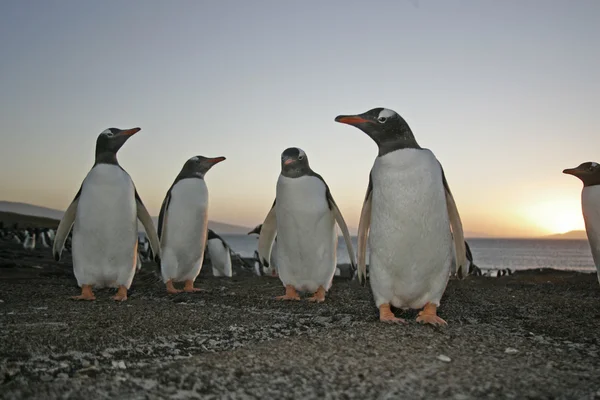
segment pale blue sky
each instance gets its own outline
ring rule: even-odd
[[[119,152],[120,163],[131,175],[150,212],[157,215],[164,195],[185,160],[196,154],[228,157],[207,174],[211,220],[254,226],[262,221],[274,197],[280,154],[286,147],[297,146],[306,150],[313,169],[325,177],[350,226],[356,226],[377,146],[360,130],[333,122],[337,114],[359,113],[375,107],[392,108],[406,118],[421,145],[432,149],[444,166],[467,231],[513,236],[540,234],[582,226],[579,205],[580,182],[560,172],[588,160],[600,160],[600,19],[600,0],[461,0],[197,1],[138,0],[102,1],[4,0],[0,2],[0,114],[2,142],[0,149],[0,200],[23,201],[65,210],[92,164],[96,137],[105,127],[142,128]]]

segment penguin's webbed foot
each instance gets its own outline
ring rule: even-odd
[[[446,326],[447,322],[438,316],[436,312],[437,308],[433,303],[427,303],[421,312],[420,311],[416,319],[417,323],[430,324],[436,326]]]
[[[116,295],[112,297],[113,300],[118,301],[126,301],[128,297],[127,296],[127,289],[126,287],[121,285],[120,287],[119,285],[118,291]]]
[[[294,300],[299,301],[300,297],[297,293],[294,287],[290,285],[286,285],[286,291],[285,295],[275,297],[275,300]]]
[[[185,282],[185,286],[183,290],[184,292],[188,293],[192,293],[204,291],[205,290],[200,288],[196,288],[192,285],[194,285],[194,281],[190,280],[186,280]]]
[[[399,324],[397,323],[402,323],[406,324],[407,323],[404,319],[396,317],[392,311],[389,303],[379,305],[380,319],[381,322]]]
[[[311,297],[307,300],[310,302],[314,302],[321,303],[325,301],[325,288],[324,290],[323,286],[319,286],[319,287],[312,297]]]
[[[72,296],[71,299],[76,300],[84,300],[91,301],[96,300],[94,293],[93,293],[91,285],[82,285],[81,294],[77,296]]]
[[[168,280],[166,284],[167,292],[167,293],[172,294],[177,294],[182,292],[182,290],[176,289],[173,284],[172,280]]]

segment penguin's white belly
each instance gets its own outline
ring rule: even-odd
[[[403,149],[377,158],[372,171],[373,186],[371,228],[369,238],[370,255],[369,268],[369,276],[376,304],[390,303],[397,308],[422,308],[428,301],[438,305],[447,284],[453,253],[453,248],[441,171],[434,155],[429,150]]]
[[[133,182],[127,173],[119,167],[114,165],[101,164],[94,167],[87,175],[82,185],[73,229],[72,250],[74,273],[79,285],[87,284],[99,287],[124,285],[129,288],[134,275],[137,258],[137,212]]]
[[[583,188],[581,198],[582,196],[582,210],[585,223],[586,231],[594,262],[597,269],[598,279],[600,283],[600,186],[589,186]]]
[[[207,246],[209,253],[212,266],[213,276],[219,277],[222,276],[232,277],[232,269],[230,253],[228,248],[224,246],[223,242],[219,238],[215,238],[208,241]]]
[[[206,242],[207,233],[208,191],[204,179],[190,178],[179,181],[171,190],[171,198],[166,214],[165,232],[161,242],[162,257],[161,266],[163,278],[165,282],[171,279],[176,282],[188,280],[195,280],[201,270]]]
[[[280,175],[277,185],[276,205],[277,231],[277,265],[279,276],[283,284],[294,286],[297,290],[314,292],[322,285],[327,291],[331,285],[335,271],[336,263],[337,235],[335,229],[335,221],[326,199],[326,188],[322,181],[315,177],[307,176],[296,178],[288,178]]]

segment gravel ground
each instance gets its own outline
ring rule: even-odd
[[[337,277],[324,304],[278,302],[272,298],[285,292],[278,279],[240,274],[230,279],[203,275],[196,285],[207,290],[193,294],[168,295],[148,264],[135,279],[126,302],[116,303],[109,298],[115,291],[96,290],[96,302],[74,302],[68,297],[79,293],[68,259],[55,264],[48,251],[25,252],[16,246],[0,248],[0,399],[95,399],[116,398],[141,399],[214,399],[402,398],[450,399],[519,398],[600,399],[600,289],[596,275],[548,270],[521,272],[502,278],[470,277],[463,281],[451,280],[438,314],[450,324],[444,329],[416,324],[416,310],[400,314],[410,322],[396,327],[380,323],[369,288]]]

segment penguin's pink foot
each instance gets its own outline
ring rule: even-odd
[[[72,296],[71,299],[76,300],[84,300],[91,301],[96,300],[94,293],[93,293],[91,285],[82,285],[81,290],[81,295],[77,296]]]
[[[167,293],[172,294],[176,294],[182,292],[182,290],[179,290],[174,287],[172,280],[168,280],[166,284],[167,292]]]
[[[199,292],[203,291],[203,289],[194,287],[194,281],[190,280],[186,280],[185,282],[185,286],[183,290],[185,292],[190,293]]]
[[[299,301],[300,299],[299,295],[297,293],[294,287],[290,285],[286,285],[286,291],[285,295],[275,297],[276,300],[294,300]]]
[[[395,316],[391,310],[390,304],[383,304],[379,306],[380,317],[380,321],[387,323],[406,323],[405,319],[395,317]]]
[[[308,299],[309,302],[316,302],[321,303],[325,301],[325,289],[321,286],[319,286],[318,290],[315,292],[313,296]]]
[[[436,315],[437,307],[433,304],[427,303],[422,311],[420,311],[416,319],[417,322],[425,324],[429,324],[439,326],[446,326],[448,323]]]
[[[121,285],[120,287],[119,285],[118,291],[116,295],[112,297],[113,300],[118,301],[126,301],[128,297],[127,296],[127,289],[126,287]]]

